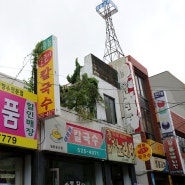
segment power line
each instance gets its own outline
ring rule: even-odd
[[[31,54],[33,53],[28,54],[25,58],[24,56],[23,65],[22,67],[13,80],[11,84],[15,83],[14,82],[22,71],[27,64],[31,59]],[[30,56],[30,60],[29,60],[25,63],[24,64],[25,60]]]

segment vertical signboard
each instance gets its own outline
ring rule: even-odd
[[[154,97],[156,105],[157,113],[158,113],[158,117],[160,122],[161,130],[163,138],[173,136],[175,135],[174,130],[174,128],[170,112],[169,107],[168,105],[166,96],[165,91],[159,91],[154,93]]]
[[[41,42],[41,47],[38,59],[38,83],[37,87],[38,91],[38,118],[41,119],[47,118],[59,115],[60,113],[60,105],[59,84],[58,66],[57,51],[57,41],[56,37],[52,36]]]
[[[0,81],[0,143],[9,145],[35,149],[37,148],[37,110],[36,105],[37,107],[37,97],[36,95],[24,90],[4,82]]]
[[[46,150],[59,152],[72,154],[90,157],[98,158],[102,159],[106,159],[106,150],[104,134],[103,132],[94,130],[77,125],[69,123],[59,122],[54,123],[54,124],[49,121],[46,120],[45,125],[45,138],[43,146],[43,149]]]
[[[165,138],[163,142],[164,142],[165,151],[166,151],[167,158],[169,165],[169,169],[172,174],[184,174],[184,171],[182,163],[182,158],[179,152],[180,152],[177,141],[178,140],[174,137],[170,137],[172,138]]]
[[[135,157],[134,152],[133,139],[131,135],[126,134],[122,132],[121,132],[108,128],[105,127],[106,138],[107,150],[108,159],[112,161],[116,161],[128,163],[133,164],[135,164]]]
[[[135,79],[133,69],[132,63],[128,61],[124,61],[124,58],[122,58],[111,63],[111,64],[118,72],[120,86],[121,94],[120,92],[120,96],[122,96],[120,100],[124,102],[120,105],[123,113],[122,117],[125,124],[125,130],[128,134],[133,133],[140,132],[141,130],[140,122],[141,114],[139,103],[138,96],[136,89]]]

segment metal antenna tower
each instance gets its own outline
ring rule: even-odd
[[[118,9],[114,3],[110,0],[103,0],[103,2],[99,5],[96,8],[96,10],[103,19],[105,20],[106,24],[106,36],[105,47],[104,56],[103,58],[104,62],[108,62],[108,63],[120,58],[124,55],[118,40],[116,35],[112,20],[112,15],[118,12]]]

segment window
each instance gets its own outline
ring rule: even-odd
[[[149,107],[149,103],[146,91],[146,83],[145,81],[146,77],[141,77],[142,75],[141,73],[140,76],[137,74],[136,73],[135,78],[137,89],[137,93],[138,91],[139,98],[141,109],[142,119],[142,123],[144,127],[146,133],[147,139],[155,139],[152,121],[151,116],[150,108]]]
[[[177,136],[178,141],[180,149],[182,153],[185,153],[185,138],[181,137],[182,136]]]
[[[47,161],[46,178],[45,180],[47,185],[95,185],[95,179],[96,181],[95,174],[95,169],[93,163],[80,160],[64,159],[63,160],[57,157],[54,159],[50,159]]]
[[[123,176],[122,167],[117,165],[113,165],[115,166],[111,166],[111,170],[112,180],[113,184],[118,185],[123,185],[124,184],[123,181]]]
[[[144,98],[147,98],[146,93],[146,89],[144,83],[145,85],[144,81],[145,80],[137,75],[135,76],[136,84],[138,92],[139,95]]]
[[[22,162],[22,158],[14,157],[8,157],[8,154],[3,153],[1,154],[0,155],[1,160],[0,171],[0,185],[22,185],[23,181]]]
[[[107,122],[112,124],[116,124],[117,122],[116,114],[115,105],[115,100],[112,98],[106,95],[104,95],[105,106],[106,114]]]
[[[153,126],[151,120],[151,118],[149,110],[147,110],[141,107],[142,118],[142,122],[144,125],[145,130],[147,138],[148,139],[152,139],[153,141],[154,137],[153,130]]]

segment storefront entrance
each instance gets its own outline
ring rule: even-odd
[[[123,176],[122,167],[118,165],[115,165],[111,166],[111,171],[112,181],[113,185],[124,185],[123,178]]]
[[[49,172],[48,176],[49,174],[49,179],[50,179],[48,183],[48,185],[60,185],[59,176],[59,168],[53,168],[49,169],[50,174]]]
[[[0,185],[21,185],[22,183],[22,165],[22,160],[21,158],[9,157],[0,154]]]
[[[84,160],[64,160],[66,161],[59,159],[53,159],[49,161],[48,162],[49,168],[47,169],[46,176],[46,185],[95,185],[94,168],[94,167],[93,163],[89,162],[85,162]]]

